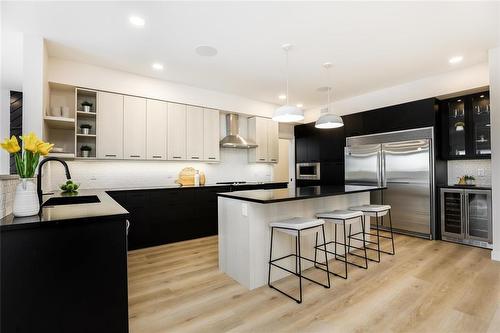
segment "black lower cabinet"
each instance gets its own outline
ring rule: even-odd
[[[128,332],[127,259],[126,219],[118,220],[107,218],[95,221],[62,222],[54,225],[2,231],[1,235],[1,283],[0,294],[1,318],[0,331],[7,333],[68,333],[83,333],[96,332],[119,333]]]
[[[192,188],[181,188],[141,190],[110,191],[106,192],[130,213],[130,224],[128,240],[128,249],[131,250],[204,237],[218,234],[218,227],[217,193],[241,190],[262,189],[269,189],[287,187],[287,183],[268,183],[266,184],[251,184],[236,186],[212,186]]]

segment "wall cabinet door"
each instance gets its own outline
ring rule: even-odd
[[[270,119],[268,121],[267,119],[268,129],[267,141],[268,149],[268,161],[272,163],[278,163],[279,157],[279,123]]]
[[[188,160],[202,160],[204,156],[203,152],[204,144],[204,112],[203,108],[191,106],[188,106],[186,120],[187,118],[187,127],[186,146],[187,154],[186,156]]]
[[[98,92],[98,101],[99,105],[97,115],[98,126],[97,127],[97,157],[104,159],[123,159],[123,118],[124,120],[123,110],[124,104],[122,95],[110,93]]]
[[[124,120],[124,136],[123,143],[124,159],[146,159],[146,99],[137,97],[128,96],[124,96],[124,106],[123,110]]]
[[[256,148],[249,149],[248,155],[249,159],[249,162],[263,163],[268,162],[268,119],[264,118],[257,117],[253,117],[248,119],[248,135],[249,139],[257,144]]]
[[[204,109],[204,113],[203,117],[204,123],[204,136],[203,143],[204,147],[203,152],[203,159],[207,161],[220,161],[220,147],[219,143],[220,135],[220,118],[219,111],[211,109]]]
[[[167,141],[168,151],[167,155],[169,160],[185,160],[186,158],[186,105],[184,105],[173,103],[168,103],[167,137]]]
[[[147,100],[147,108],[146,135],[147,139],[146,146],[147,153],[146,158],[150,160],[166,160],[167,158],[167,102],[152,100]]]

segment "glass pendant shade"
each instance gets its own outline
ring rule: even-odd
[[[344,126],[344,125],[343,121],[341,117],[335,114],[329,113],[323,113],[325,114],[321,114],[315,124],[315,127],[321,129],[327,129],[338,128]]]
[[[295,106],[289,105],[285,105],[278,108],[274,111],[272,119],[275,121],[282,122],[295,122],[300,121],[304,119],[304,115],[303,110]]]

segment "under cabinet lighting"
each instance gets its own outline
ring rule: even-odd
[[[164,66],[163,68],[163,64],[159,63],[153,63],[152,66],[153,69],[156,70],[160,71],[163,70]]]
[[[129,17],[129,22],[135,26],[140,27],[144,26],[145,24],[145,20],[143,18],[136,16],[133,16]]]

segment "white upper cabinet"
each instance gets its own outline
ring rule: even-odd
[[[204,109],[203,119],[204,123],[204,137],[203,142],[204,146],[203,153],[204,157],[202,158],[207,161],[220,161],[220,148],[219,144],[220,136],[220,116],[218,110],[208,109]]]
[[[272,119],[257,117],[253,117],[248,119],[248,136],[249,140],[253,141],[259,146],[256,148],[249,149],[248,155],[249,159],[249,162],[264,163],[278,163],[278,123],[273,121]]]
[[[146,99],[137,97],[128,96],[124,96],[124,126],[123,124],[124,132],[124,139],[123,143],[124,159],[146,159]]]
[[[269,120],[268,121],[268,161],[272,163],[278,163],[279,157],[279,123],[271,119]]]
[[[204,112],[202,107],[187,106],[187,135],[186,139],[187,157],[188,160],[202,160],[204,155],[203,156],[204,142],[203,144],[204,136]]]
[[[152,100],[147,100],[147,108],[146,135],[147,138],[146,143],[146,158],[152,160],[167,160],[167,123],[168,113],[167,102]]]
[[[110,93],[100,92],[98,94],[98,105],[97,120],[98,124],[97,129],[97,157],[105,159],[123,159],[123,139],[124,99],[123,95]]]
[[[167,151],[167,155],[169,160],[186,160],[186,142],[187,128],[186,105],[179,104],[173,103],[168,103],[167,138],[168,136],[167,143],[168,148]]]

